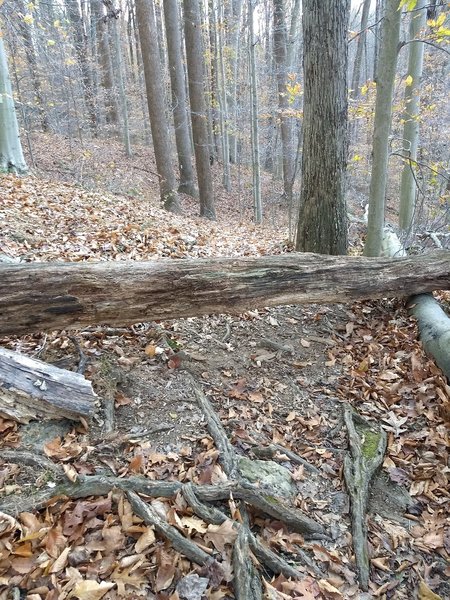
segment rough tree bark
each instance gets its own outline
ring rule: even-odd
[[[392,107],[400,28],[401,12],[399,8],[399,0],[386,0],[386,8],[381,29],[382,35],[377,73],[377,87],[374,124],[372,170],[370,184],[367,238],[364,253],[368,256],[378,256],[381,250],[384,222],[389,146],[389,137],[391,126]]]
[[[188,76],[189,94],[191,110],[192,129],[196,162],[196,166],[200,200],[200,216],[215,220],[214,194],[210,164],[210,158],[208,138],[207,113],[203,87],[205,79],[204,72],[204,64],[200,25],[200,15],[199,0],[183,0],[186,53]]]
[[[302,175],[299,218],[296,245],[296,250],[318,252],[325,254],[345,254],[347,250],[347,214],[345,198],[347,147],[347,34],[350,1],[332,0],[326,3],[319,0],[303,0],[304,86],[304,101]]]
[[[227,258],[188,260],[160,260],[152,262],[72,263],[33,263],[16,265],[0,264],[0,334],[22,334],[38,330],[80,327],[95,323],[121,324],[163,319],[190,317],[214,313],[239,313],[250,308],[291,304],[344,302],[368,298],[417,294],[450,287],[449,252],[442,251],[428,255],[395,259],[388,258],[338,257],[309,254],[294,254],[256,258]]]
[[[195,184],[193,167],[191,155],[191,145],[187,109],[185,78],[183,64],[181,35],[179,15],[179,8],[177,0],[164,0],[164,15],[171,86],[172,106],[180,178],[178,191],[198,198],[198,191]]]
[[[136,0],[136,13],[143,60],[147,96],[155,158],[159,177],[160,195],[165,208],[173,212],[180,212],[180,206],[176,189],[175,175],[172,164],[172,155],[166,116],[162,73],[159,58],[158,40],[154,13],[149,0]]]

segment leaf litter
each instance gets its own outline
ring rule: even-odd
[[[400,300],[384,300],[350,305],[290,307],[248,311],[240,316],[221,315],[156,323],[143,323],[116,329],[99,326],[72,333],[61,331],[1,339],[1,345],[74,370],[79,356],[68,335],[74,334],[89,361],[86,371],[103,403],[113,404],[114,422],[109,424],[102,405],[92,423],[72,425],[42,441],[31,423],[28,427],[0,417],[2,449],[28,448],[63,466],[71,482],[84,475],[101,474],[213,486],[226,481],[217,450],[184,377],[188,372],[200,380],[239,456],[255,457],[261,448],[279,447],[272,459],[289,469],[295,484],[294,505],[326,526],[330,540],[308,540],[262,512],[250,511],[252,531],[268,546],[291,560],[302,557],[311,561],[297,563],[305,578],[298,581],[263,571],[266,598],[364,598],[357,585],[351,537],[348,496],[342,478],[343,456],[348,447],[341,406],[347,401],[363,416],[382,425],[389,437],[382,471],[392,486],[400,487],[408,497],[406,515],[383,511],[374,496],[368,520],[371,567],[370,598],[443,598],[449,596],[448,453],[449,388],[437,367],[423,354],[414,322],[408,317]],[[123,492],[88,498],[57,497],[41,511],[22,511],[17,517],[0,513],[0,599],[16,587],[33,600],[114,598],[213,599],[233,597],[232,549],[237,533],[231,519],[239,520],[239,511],[232,498],[220,505],[230,518],[216,526],[198,517],[182,497],[151,499],[151,506],[163,519],[217,560],[208,567],[199,567],[175,550],[166,539],[135,515]],[[96,182],[98,192],[61,180],[61,168],[54,179],[1,177],[0,254],[19,261],[155,260],[164,257],[254,256],[288,251],[281,215],[274,220],[276,226],[253,227],[244,208],[236,217],[237,198],[227,198],[217,225],[195,217],[193,201],[184,198],[186,216],[169,215],[160,208],[158,198],[139,193],[149,182],[142,176],[131,195],[126,170],[116,159],[114,180],[121,194],[104,192],[105,182]],[[14,494],[28,495],[55,486],[54,474],[0,458],[0,502]],[[293,462],[289,450],[317,469],[320,476]],[[144,162],[141,156],[136,157],[134,174]],[[44,152],[42,170],[50,160]]]

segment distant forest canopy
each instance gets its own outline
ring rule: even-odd
[[[231,192],[235,167],[249,173],[252,181],[247,190],[257,224],[264,220],[264,205],[269,199],[261,193],[261,176],[272,175],[276,197],[282,188],[280,201],[286,204],[291,239],[296,238],[296,249],[338,254],[347,252],[347,200],[361,204],[361,216],[370,195],[369,238],[376,229],[372,254],[380,254],[380,230],[385,220],[385,185],[375,182],[366,190],[373,170],[385,170],[394,214],[400,212],[400,228],[405,237],[418,230],[438,233],[440,245],[447,244],[449,221],[449,169],[447,105],[450,60],[448,14],[443,0],[377,0],[321,2],[317,0],[96,0],[4,0],[0,4],[1,27],[15,107],[29,166],[39,166],[39,158],[33,150],[33,136],[39,132],[61,135],[79,142],[97,137],[123,140],[125,154],[130,157],[139,145],[153,145],[162,204],[170,211],[181,212],[179,191],[199,198],[201,216],[215,219],[215,192],[210,169],[221,170],[221,186]],[[372,145],[378,107],[388,128],[379,151]],[[377,106],[377,87],[384,96],[389,106]],[[2,170],[14,170],[14,161],[3,159]],[[380,187],[383,203],[374,197],[373,186]],[[392,85],[383,80],[393,71]],[[389,55],[389,42],[395,45],[395,53]]]

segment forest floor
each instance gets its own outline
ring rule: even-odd
[[[253,533],[304,575],[297,581],[275,574],[252,555],[248,559],[262,571],[264,598],[337,599],[442,599],[450,597],[448,558],[450,547],[448,524],[448,459],[447,430],[450,390],[438,368],[425,355],[401,298],[344,305],[313,305],[251,310],[237,316],[217,315],[111,329],[103,325],[79,331],[58,331],[0,339],[0,345],[70,370],[77,370],[80,349],[89,359],[84,373],[100,398],[93,422],[48,421],[23,424],[0,417],[0,511],[13,507],[15,516],[0,518],[0,599],[27,597],[32,600],[142,598],[201,600],[234,597],[232,549],[238,532],[228,521],[218,526],[196,516],[184,496],[148,498],[150,505],[169,525],[216,560],[215,567],[193,564],[162,535],[133,513],[128,496],[116,489],[102,497],[58,497],[36,512],[32,501],[38,491],[50,493],[55,483],[102,474],[126,480],[138,475],[149,480],[219,486],[228,480],[195,391],[201,389],[216,411],[237,456],[257,459],[269,445],[279,445],[272,459],[289,471],[295,489],[288,502],[325,528],[326,537],[303,535],[249,503],[246,510],[233,498],[216,505],[240,522],[247,511]],[[233,171],[233,193],[222,192],[219,172],[216,177],[218,221],[213,223],[198,218],[196,201],[182,197],[184,216],[168,215],[159,205],[155,164],[148,150],[139,149],[131,160],[122,156],[118,145],[97,141],[80,147],[61,138],[35,138],[36,169],[30,177],[3,176],[0,180],[0,254],[26,261],[146,260],[167,257],[255,256],[289,251],[286,210],[269,177],[264,177],[267,223],[259,228],[252,224],[248,173]],[[370,590],[362,592],[358,584],[353,547],[350,504],[343,476],[343,461],[349,445],[343,407],[349,404],[368,421],[382,427],[387,434],[387,448],[381,472],[372,486],[367,520],[370,560]],[[361,246],[359,224],[351,232],[353,253]],[[36,457],[27,465],[18,457],[24,449]],[[355,201],[354,214],[363,210]],[[48,459],[59,468],[48,469]]]

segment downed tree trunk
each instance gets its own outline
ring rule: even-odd
[[[407,307],[409,311],[417,320],[419,330],[420,338],[426,351],[434,358],[436,362],[450,382],[450,319],[431,294],[421,294],[409,298]]]
[[[41,418],[52,419],[65,417],[74,420],[79,420],[80,416],[88,417],[93,414],[97,398],[92,389],[91,383],[80,374],[58,368],[35,359],[4,349],[0,347],[0,414],[14,419],[21,422],[27,422],[31,419]]]
[[[238,313],[251,308],[291,304],[342,302],[389,296],[408,295],[450,288],[450,252],[441,251],[429,255],[398,259],[296,254],[255,258],[223,258],[192,260],[163,260],[143,262],[60,263],[0,264],[0,334],[22,334],[38,330],[78,327],[99,323],[114,325],[154,320],[188,317],[224,312]]]

